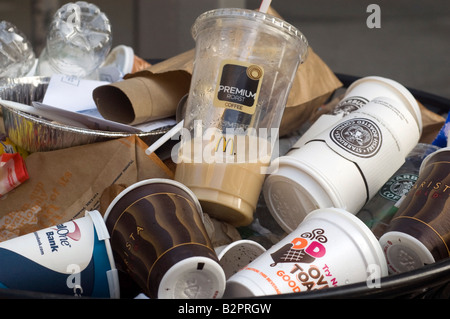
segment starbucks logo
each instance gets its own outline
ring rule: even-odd
[[[374,156],[380,149],[382,142],[382,136],[379,127],[371,120],[363,118],[354,118],[345,121],[333,128],[330,133],[330,137],[333,142],[351,154],[361,157],[366,158]]]
[[[335,108],[333,110],[331,114],[333,115],[337,115],[341,114],[345,116],[359,109],[363,106],[369,102],[366,98],[357,96],[353,96],[355,97],[350,97],[343,100],[339,102]]]
[[[379,191],[380,196],[384,198],[395,202],[399,200],[403,195],[406,195],[416,182],[419,177],[415,174],[400,174],[393,177],[387,182],[383,186]]]

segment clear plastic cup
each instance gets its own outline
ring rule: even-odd
[[[306,57],[308,45],[304,36],[294,27],[285,21],[261,12],[242,9],[218,9],[204,13],[198,17],[192,29],[193,36],[196,41],[196,49],[194,66],[189,95],[187,102],[182,140],[178,155],[175,179],[188,186],[198,197],[205,212],[216,218],[237,226],[247,225],[251,223],[267,168],[274,150],[279,126],[293,78],[299,65]]]
[[[26,76],[33,72],[33,68],[36,60],[34,51],[31,44],[24,33],[13,24],[7,21],[0,21],[0,77],[8,77],[13,78]]]
[[[382,249],[375,237],[365,224],[352,214],[341,209],[329,208],[316,210],[307,216],[297,229],[273,246],[244,268],[228,279],[224,296],[233,298],[272,295],[287,293],[298,293],[361,282],[366,282],[370,285],[375,285],[378,280],[388,274],[386,262]]]
[[[111,48],[112,44],[112,35],[110,22],[106,15],[94,4],[82,1],[73,3],[71,2],[64,5],[55,13],[47,35],[46,45],[39,58],[36,73],[42,76],[50,76],[53,74],[64,74],[83,78],[88,76],[96,70],[105,59]]]

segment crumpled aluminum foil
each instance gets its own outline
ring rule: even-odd
[[[125,137],[135,135],[132,133],[103,131],[77,127],[58,123],[49,120],[25,113],[4,105],[1,107],[6,134],[15,144],[30,152],[49,151]],[[22,78],[4,78],[0,79],[0,99],[7,100],[29,105],[34,101],[42,102],[44,95],[49,83],[50,77],[24,77]],[[170,125],[150,132],[140,133],[136,134],[146,143],[150,145],[170,129]]]

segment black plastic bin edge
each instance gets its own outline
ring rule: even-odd
[[[450,258],[425,266],[419,269],[400,274],[387,276],[380,279],[379,287],[369,288],[366,282],[352,284],[320,290],[315,290],[307,292],[285,294],[260,297],[253,299],[334,299],[369,298],[450,298]],[[424,92],[420,90],[407,88],[414,96],[418,100],[427,108],[439,114],[444,114],[448,112],[450,108],[450,100],[442,97]],[[18,290],[10,289],[0,289],[0,299],[73,299],[74,297],[70,296]],[[339,80],[343,83],[343,88],[348,87],[351,83],[360,78],[355,76],[335,73]]]

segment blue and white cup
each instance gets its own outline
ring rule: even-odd
[[[118,276],[109,241],[109,235],[101,214],[97,211],[86,212],[84,217],[8,240],[0,243],[0,288],[85,297],[108,298],[118,298],[120,294]]]

